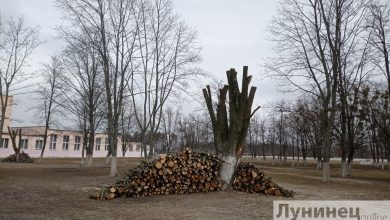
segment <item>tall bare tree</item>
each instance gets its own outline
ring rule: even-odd
[[[41,116],[44,122],[45,126],[43,137],[43,146],[41,150],[40,159],[39,161],[41,162],[46,148],[48,136],[49,127],[55,124],[54,118],[61,116],[63,113],[61,107],[58,101],[60,100],[63,93],[63,85],[64,81],[63,72],[64,74],[63,64],[61,60],[58,56],[52,56],[50,62],[44,65],[43,76],[43,83],[40,84],[37,90],[39,104],[36,108]]]
[[[24,72],[23,68],[26,64],[26,60],[31,54],[41,43],[39,40],[39,32],[37,28],[27,27],[22,16],[16,19],[11,18],[3,20],[0,16],[0,99],[1,103],[0,122],[0,142],[1,140],[4,128],[4,124],[6,117],[6,111],[10,104],[9,101],[9,96],[13,94],[25,86],[25,81],[30,74]]]
[[[248,134],[246,142],[248,143],[247,145],[248,147],[252,158],[256,158],[256,157],[258,153],[258,133],[257,129],[258,123],[258,118],[254,117],[253,117],[250,122],[248,130]]]
[[[172,107],[167,107],[163,114],[162,120],[164,135],[165,133],[166,143],[166,149],[164,149],[164,152],[170,152],[172,149],[174,145],[175,141],[177,141],[178,140],[174,138],[177,137],[178,131],[178,125],[180,118],[179,120],[180,115],[178,111],[175,113]]]
[[[133,118],[134,120],[134,113],[132,110],[131,102],[129,101],[127,102],[126,102],[122,110],[120,123],[121,131],[121,136],[120,134],[122,145],[122,156],[124,157],[126,153],[130,146],[132,146],[128,143],[131,142],[133,138],[132,135],[131,135],[135,127],[136,127]]]
[[[83,0],[79,1],[73,0],[58,0],[58,5],[64,11],[65,16],[72,24],[73,30],[83,32],[98,52],[101,60],[101,67],[103,71],[107,110],[107,129],[109,145],[109,149],[107,157],[111,157],[111,166],[110,175],[117,175],[117,146],[120,116],[122,111],[126,85],[130,80],[133,75],[133,62],[135,47],[135,42],[138,29],[134,27],[135,22],[131,22],[134,14],[134,1],[122,0],[117,1],[101,0]]]
[[[187,80],[197,74],[198,70],[194,65],[200,61],[199,50],[197,43],[197,33],[187,26],[183,20],[174,13],[173,8],[172,0],[149,0],[147,1],[137,1],[135,13],[137,17],[136,22],[138,51],[137,52],[140,64],[137,72],[131,80],[129,86],[135,113],[135,118],[140,131],[143,151],[143,156],[148,156],[146,150],[145,143],[149,144],[151,149],[149,154],[153,154],[154,144],[154,136],[159,130],[165,105],[168,99],[175,94],[185,91]]]
[[[370,44],[375,50],[375,54],[379,54],[379,56],[372,56],[372,60],[375,65],[383,75],[386,79],[388,92],[390,93],[390,62],[389,58],[390,42],[390,4],[388,1],[374,0],[370,6],[370,15],[367,22],[367,26],[369,30],[371,30],[372,37],[370,39]]]
[[[66,91],[63,91],[63,100],[60,100],[59,104],[73,114],[77,119],[82,129],[84,142],[83,147],[86,152],[86,162],[87,166],[91,166],[94,146],[95,133],[101,123],[105,113],[104,104],[104,96],[103,73],[100,65],[101,61],[98,52],[85,35],[85,34],[74,33],[63,30],[62,29],[61,34],[66,43],[66,47],[63,52],[63,60],[67,76],[66,85],[67,83]]]
[[[332,0],[328,1],[318,0],[311,0],[307,1],[299,0],[285,0],[281,2],[281,8],[279,16],[273,20],[270,30],[274,37],[273,39],[276,43],[276,48],[278,55],[271,63],[268,67],[275,73],[285,79],[297,88],[314,96],[321,102],[319,114],[321,137],[321,159],[323,163],[323,181],[329,181],[329,167],[330,151],[332,144],[332,131],[335,121],[337,106],[337,93],[340,81],[340,77],[345,74],[344,70],[355,57],[348,55],[350,49],[354,49],[356,31],[360,31],[357,27],[361,22],[364,15],[364,6],[367,2],[363,0],[354,1],[352,0]]]
[[[268,127],[267,137],[267,141],[270,146],[271,150],[272,160],[272,166],[276,165],[275,164],[275,146],[277,139],[277,133],[276,129],[277,125],[276,119],[274,115],[272,115],[271,120],[268,122],[270,123]]]
[[[368,20],[369,24],[368,27],[372,32],[372,38],[370,44],[375,50],[376,54],[381,54],[378,56],[372,56],[372,61],[379,71],[385,77],[387,85],[387,93],[390,94],[390,60],[389,56],[390,44],[390,4],[388,1],[380,0],[376,0],[371,3],[370,10],[371,13]],[[390,143],[390,131],[387,129],[387,131],[382,129],[383,130],[388,143]],[[378,122],[377,126],[380,127],[388,128],[390,125],[390,120],[387,124],[381,125]],[[388,157],[390,160],[390,148],[387,144]],[[390,163],[388,160],[389,164],[389,171],[390,169]],[[390,112],[388,108],[386,112]],[[386,97],[390,99],[389,95]],[[386,106],[390,108],[390,106]]]

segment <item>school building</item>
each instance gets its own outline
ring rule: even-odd
[[[45,148],[44,157],[81,157],[84,142],[82,133],[78,131],[55,129],[49,129]],[[32,126],[28,127],[12,127],[13,130],[20,129],[21,131],[21,135],[16,137],[16,146],[20,147],[22,151],[28,154],[32,157],[35,158],[40,156],[44,141],[43,138],[45,130],[45,126]],[[8,129],[12,122],[12,112],[13,96],[8,96],[8,104],[6,110],[6,118],[4,123],[2,139],[0,143],[0,158],[4,158],[14,153]],[[101,133],[96,133],[95,136],[93,157],[104,157],[107,155],[108,143],[108,139],[107,134]],[[141,157],[141,144],[137,142],[127,142],[126,145],[126,150],[125,157]],[[123,155],[122,150],[122,142],[120,137],[118,137],[117,156],[120,157]]]

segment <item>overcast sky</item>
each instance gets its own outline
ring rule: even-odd
[[[201,68],[207,72],[213,74],[218,78],[226,81],[225,71],[231,68],[236,68],[241,74],[242,66],[248,65],[250,74],[254,75],[252,85],[257,86],[258,90],[255,101],[255,105],[263,105],[287,95],[278,91],[276,82],[268,79],[260,80],[261,66],[266,58],[271,56],[271,43],[265,39],[269,36],[266,30],[268,24],[277,11],[278,1],[260,0],[174,0],[175,11],[183,17],[188,24],[197,30],[202,48],[202,59]],[[48,61],[49,56],[61,49],[62,43],[56,37],[55,27],[61,24],[61,12],[54,6],[55,0],[0,0],[0,12],[3,17],[23,15],[28,26],[40,26],[40,38],[46,42],[36,50],[29,60],[27,71],[39,71],[42,63]],[[34,103],[31,94],[15,96],[16,103],[13,113],[13,126],[37,124],[32,111],[27,111]],[[194,108],[196,106],[188,105]]]

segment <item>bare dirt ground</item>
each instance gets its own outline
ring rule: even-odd
[[[0,219],[272,219],[272,202],[283,198],[229,191],[201,194],[157,196],[138,198],[122,198],[109,201],[98,201],[89,199],[89,195],[94,192],[97,186],[112,183],[115,178],[106,176],[109,172],[109,167],[105,165],[103,159],[95,159],[95,164],[92,168],[81,167],[77,159],[46,159],[40,164],[26,164],[0,163]],[[293,168],[289,165],[272,167],[270,161],[257,160],[253,163],[264,170],[267,176],[272,176],[274,181],[280,185],[295,191],[296,195],[293,199],[302,200],[390,200],[390,172],[367,166],[354,166],[352,177],[344,179],[339,176],[340,170],[338,166],[331,164],[332,178],[330,183],[321,183],[321,171],[315,169],[311,163],[307,167]],[[120,170],[134,166],[140,159],[120,159]]]

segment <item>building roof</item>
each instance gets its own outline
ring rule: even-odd
[[[25,127],[12,127],[13,130],[17,129],[21,129],[21,134],[25,136],[43,136],[45,131],[45,126],[29,126]],[[67,133],[80,134],[83,132],[81,131],[74,130],[58,129],[53,129],[49,128],[48,133],[49,136],[52,133],[58,132],[61,133]],[[95,135],[106,135],[106,133],[98,132],[96,132]],[[119,132],[118,135],[119,136],[120,136]],[[9,132],[4,132],[7,133]]]

